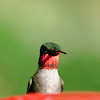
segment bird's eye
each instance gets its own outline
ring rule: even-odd
[[[45,55],[47,52],[47,50],[45,50]]]

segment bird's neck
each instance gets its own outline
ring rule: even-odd
[[[40,56],[39,61],[39,68],[44,69],[49,69],[47,70],[52,69],[58,69],[59,55],[59,54],[55,56],[52,56],[48,54],[44,54],[46,55]]]

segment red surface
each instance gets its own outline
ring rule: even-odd
[[[66,92],[64,93],[52,95],[47,95],[39,93],[26,94],[21,96],[13,96],[6,98],[0,99],[3,100],[100,100],[100,92]]]

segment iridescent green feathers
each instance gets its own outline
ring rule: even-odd
[[[49,42],[42,44],[41,48],[40,49],[40,56],[42,56],[44,54],[48,53],[50,55],[54,56],[60,53],[67,54],[64,52],[62,52],[60,46],[57,44]]]

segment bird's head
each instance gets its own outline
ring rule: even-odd
[[[46,43],[45,43],[41,46],[40,51],[40,56],[47,54],[52,55],[50,56],[55,56],[59,54],[59,53],[66,54],[65,52],[61,51],[60,46],[57,44],[48,42]]]
[[[57,44],[49,42],[42,44],[41,48],[40,49],[40,54],[39,65],[46,66],[44,68],[48,66],[48,68],[52,68],[49,66],[56,67],[54,66],[58,67],[55,65],[58,65],[59,59],[59,55],[60,53],[65,54],[67,54],[65,52],[61,51],[60,46]]]

